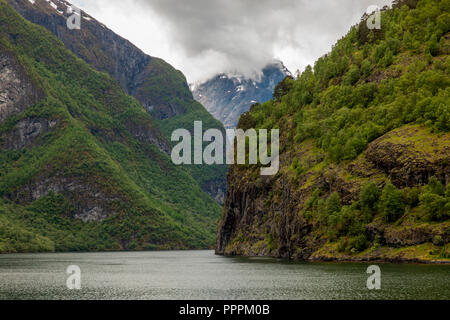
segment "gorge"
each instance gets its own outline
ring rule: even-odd
[[[163,59],[150,56],[82,10],[80,30],[67,29],[69,2],[62,0],[0,0],[0,253],[90,251],[143,251],[214,248],[217,255],[283,258],[304,261],[368,261],[449,263],[450,231],[450,86],[450,8],[447,0],[398,0],[381,11],[381,29],[369,29],[366,15],[324,55],[294,78],[281,61],[271,61],[256,78],[225,72],[189,88],[186,77]],[[261,175],[261,161],[222,165],[217,160],[188,165],[170,158],[178,143],[171,137],[179,128],[189,137],[209,131],[208,138],[195,146],[202,150],[235,126],[245,132],[279,132],[279,139],[268,138],[268,150],[277,150],[279,168],[270,175]],[[242,160],[262,159],[260,147],[257,154],[245,149]],[[181,153],[186,156],[196,144],[192,144]],[[201,130],[194,125],[201,122]]]

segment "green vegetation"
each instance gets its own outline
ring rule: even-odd
[[[420,194],[419,199],[419,203],[423,211],[428,213],[426,217],[432,221],[444,221],[450,218],[450,188],[449,184],[445,190],[441,182],[434,177],[433,176],[430,180],[428,185],[424,188],[424,192]]]
[[[255,178],[256,166],[233,166],[230,174],[232,186],[238,191],[256,193],[261,199],[267,212],[281,212],[273,218],[257,211],[253,220],[248,220],[249,214],[245,211],[245,228],[250,229],[254,239],[248,238],[248,242],[256,242],[267,236],[265,230],[284,230],[288,235],[272,234],[273,242],[280,245],[270,254],[282,256],[323,258],[356,256],[368,258],[393,258],[396,254],[411,258],[416,254],[419,259],[448,259],[450,204],[449,186],[445,185],[448,169],[450,141],[450,55],[450,2],[446,0],[395,1],[394,9],[382,10],[382,30],[368,30],[365,20],[353,28],[325,55],[295,79],[287,78],[276,87],[273,101],[255,105],[243,118],[243,123],[266,129],[280,128],[280,172],[268,182]],[[240,252],[241,248],[235,243],[233,248],[224,248],[225,253]],[[230,212],[240,205],[235,203]]]
[[[15,218],[18,212],[13,210],[9,207],[5,206],[0,206],[0,252],[3,253],[30,252],[41,252],[54,251],[55,249],[54,243],[48,238],[43,236],[38,233],[25,229],[20,222],[17,222]]]
[[[94,70],[67,50],[59,40],[44,29],[26,21],[4,1],[0,0],[0,50],[9,50],[24,67],[26,71],[45,92],[45,98],[19,115],[12,116],[0,125],[0,137],[7,136],[20,120],[36,117],[48,119],[56,123],[55,127],[39,136],[38,142],[27,148],[16,150],[2,149],[0,153],[0,197],[9,200],[1,204],[0,237],[0,252],[55,250],[62,251],[73,250],[206,248],[214,244],[215,224],[221,209],[198,185],[188,172],[182,168],[174,166],[167,155],[154,145],[154,141],[165,143],[165,139],[159,128],[136,100],[129,96],[107,75]],[[83,221],[73,218],[94,206],[101,206],[106,217],[100,221]],[[43,196],[33,197],[30,191],[38,185],[48,186]],[[52,189],[61,189],[60,193],[51,194]],[[27,249],[25,239],[33,239]],[[9,239],[13,236],[17,238],[15,244]]]
[[[427,185],[421,187],[407,188],[400,190],[388,182],[381,192],[377,185],[371,182],[363,186],[359,195],[359,200],[349,205],[342,206],[339,194],[335,191],[324,201],[320,198],[321,190],[316,190],[306,204],[305,216],[314,224],[327,230],[327,234],[332,241],[342,238],[339,242],[339,248],[344,251],[350,251],[359,252],[367,248],[368,242],[364,234],[364,227],[373,221],[378,216],[386,223],[395,223],[402,219],[407,221],[411,218],[418,224],[446,221],[450,218],[450,192],[445,190],[443,185],[433,176]],[[405,215],[405,208],[407,208],[406,213],[414,211],[414,215],[410,218]]]
[[[161,59],[153,57],[147,67],[145,80],[143,85],[133,95],[137,97],[143,97],[150,100],[156,106],[154,111],[149,112],[153,115],[156,123],[163,133],[169,142],[173,131],[180,128],[186,129],[193,133],[194,131],[194,121],[201,121],[203,126],[204,131],[212,128],[224,131],[223,125],[217,120],[199,103],[194,99],[183,74],[165,62]],[[225,165],[190,165],[185,167],[204,190],[209,190],[208,186],[212,184],[219,185],[225,182],[228,169]],[[157,113],[168,106],[178,109],[177,114],[164,117],[161,120]]]
[[[368,213],[371,217],[374,210],[375,209],[380,196],[380,191],[378,187],[374,182],[370,182],[363,186],[363,187],[360,193],[359,199],[362,210],[367,213]]]
[[[383,35],[376,39],[372,29],[367,40],[362,37],[360,30],[366,25],[363,21],[359,27],[355,27],[333,47],[332,51],[318,60],[313,68],[309,66],[295,81],[287,79],[277,87],[274,100],[253,108],[251,114],[257,126],[267,128],[276,127],[282,118],[294,118],[296,130],[296,142],[300,143],[310,138],[314,138],[318,147],[326,151],[330,160],[337,162],[354,158],[364,150],[370,142],[387,132],[404,124],[415,122],[429,127],[438,132],[446,132],[450,130],[450,91],[449,87],[450,59],[448,55],[449,41],[444,38],[450,29],[449,1],[419,1],[415,10],[403,6],[397,10],[382,11],[382,25]],[[427,43],[427,46],[410,46],[410,43]],[[434,56],[429,62],[425,57],[430,53]]]
[[[379,206],[380,210],[382,216],[386,222],[395,222],[404,212],[404,206],[402,202],[402,192],[390,183],[388,183],[384,188],[380,198]]]
[[[92,223],[86,224],[81,221],[72,219],[64,215],[65,211],[63,203],[65,201],[62,196],[54,195],[49,195],[26,207],[8,203],[2,203],[0,206],[0,253],[7,253],[35,252],[58,251],[78,251],[119,250],[120,246],[117,242],[108,232],[106,223]]]
[[[157,121],[163,132],[170,141],[172,132],[177,129],[182,128],[187,130],[193,134],[195,121],[201,121],[204,132],[209,129],[217,129],[222,131],[224,136],[226,135],[222,124],[217,120],[211,116],[201,104],[193,100],[187,103],[186,101],[188,112],[171,118]],[[226,177],[228,170],[228,166],[224,165],[217,165],[187,165],[183,166],[194,178],[204,190],[207,189],[210,184],[218,186],[222,183],[226,184]],[[204,146],[208,145],[205,141]]]

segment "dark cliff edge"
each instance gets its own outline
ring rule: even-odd
[[[203,106],[194,99],[184,75],[162,59],[147,55],[127,40],[116,34],[94,18],[85,12],[81,10],[81,30],[68,30],[67,25],[67,18],[71,15],[66,11],[71,5],[68,1],[60,0],[52,1],[54,7],[46,0],[37,0],[32,3],[28,0],[7,0],[11,5],[26,19],[47,29],[55,35],[76,55],[97,70],[108,74],[117,81],[126,92],[136,98],[154,119],[169,141],[173,129],[184,128],[193,132],[193,120],[202,121],[204,129],[215,128],[225,131],[222,124],[213,118]],[[218,202],[222,204],[226,188],[226,177],[227,167],[214,165],[213,166],[189,167],[187,169],[205,192]],[[169,153],[169,147],[165,151]]]
[[[255,106],[241,117],[238,128],[280,128],[280,171],[274,176],[260,176],[258,166],[231,166],[228,176],[228,188],[217,236],[216,255],[264,256],[311,261],[366,261],[440,263],[450,263],[450,134],[449,57],[450,39],[447,9],[444,2],[437,1],[396,1],[393,9],[382,10],[382,30],[367,30],[365,19],[336,44],[331,52],[318,60],[313,68],[309,67],[296,80],[286,79],[276,88],[274,100]],[[424,20],[429,22],[427,29]]]

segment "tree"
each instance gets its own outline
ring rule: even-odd
[[[366,59],[362,62],[361,67],[361,74],[366,77],[371,73],[373,67],[369,60],[367,59]]]
[[[392,7],[395,8],[400,8],[405,5],[412,9],[416,8],[418,1],[419,0],[393,0]]]
[[[434,176],[430,178],[427,186],[425,186],[424,191],[419,197],[421,209],[426,212],[428,219],[434,221],[442,221],[448,219],[450,215],[450,201],[444,185]]]
[[[344,84],[351,85],[353,85],[359,80],[360,76],[360,71],[358,67],[359,66],[353,65],[352,64],[349,70],[345,75],[343,78],[343,80]]]
[[[413,38],[411,33],[407,30],[404,34],[403,37],[403,46],[407,49],[413,49],[414,47],[414,38]]]
[[[444,221],[450,217],[449,211],[450,207],[450,203],[449,199],[430,192],[424,192],[420,197],[420,204],[422,208],[426,213],[429,220],[434,221]]]
[[[431,193],[442,196],[445,194],[445,188],[441,182],[434,176],[432,176],[429,180],[426,189]]]
[[[294,85],[294,78],[291,76],[286,76],[284,80],[283,80],[275,87],[273,96],[274,100],[279,101],[281,100],[281,98],[291,91]]]
[[[382,215],[385,221],[389,222],[393,222],[397,220],[403,214],[404,210],[404,205],[402,199],[402,194],[400,190],[399,190],[393,185],[389,182],[387,183],[382,192],[380,199],[379,208]]]
[[[371,182],[364,185],[360,193],[360,204],[363,209],[368,209],[371,211],[375,208],[379,199],[380,195],[380,190],[377,185],[373,182]]]
[[[333,192],[327,199],[325,204],[327,216],[337,212],[340,212],[341,208],[340,199],[339,195],[337,192]]]
[[[433,57],[438,55],[439,51],[439,43],[438,43],[436,35],[435,34],[431,36],[428,42],[426,47],[425,52],[430,54]]]
[[[386,67],[390,66],[393,62],[393,54],[390,48],[387,48],[381,61],[382,66]]]

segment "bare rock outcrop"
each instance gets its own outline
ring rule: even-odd
[[[20,204],[27,204],[46,196],[51,193],[63,195],[70,200],[73,205],[72,218],[79,219],[85,222],[94,221],[101,221],[110,216],[117,213],[112,209],[112,205],[115,201],[119,201],[119,197],[110,194],[102,191],[100,187],[76,177],[64,177],[54,176],[52,177],[41,177],[36,179],[9,196],[11,199]]]
[[[14,55],[1,45],[0,46],[0,123],[4,122],[9,116],[19,114],[38,102],[43,98],[44,94],[34,82]]]
[[[411,126],[395,130],[381,137],[369,144],[366,153],[366,158],[371,162],[379,169],[390,176],[392,183],[398,187],[408,187],[419,184],[426,184],[429,178],[435,176],[448,183],[450,179],[450,168],[448,164],[450,160],[450,149],[448,146],[450,139],[450,134],[444,135],[438,139],[426,133],[423,128],[415,126]]]
[[[20,150],[24,148],[32,146],[36,140],[38,140],[41,135],[56,126],[57,122],[52,120],[47,119],[38,117],[31,117],[19,121],[11,131],[3,135],[4,142],[0,146],[6,149],[15,150]]]

